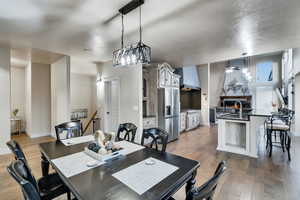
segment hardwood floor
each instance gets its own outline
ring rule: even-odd
[[[264,138],[261,138],[261,142],[259,154],[259,158],[255,159],[234,154],[216,151],[217,141],[217,135],[216,128],[200,127],[200,128],[181,134],[180,139],[167,145],[167,151],[189,158],[200,161],[201,165],[198,170],[197,179],[197,185],[200,185],[211,177],[219,161],[223,160],[227,160],[227,170],[220,182],[215,195],[215,199],[220,200],[234,200],[238,199],[247,200],[295,200],[300,198],[300,157],[295,153],[300,151],[300,142],[299,138],[293,138],[291,151],[292,161],[288,161],[286,153],[285,155],[279,147],[274,149],[272,159],[266,155]],[[6,167],[13,159],[12,155],[4,155],[0,157],[0,199],[5,199],[9,200],[18,199],[22,199],[22,195],[19,187],[6,171]],[[24,135],[13,137],[20,143],[23,148],[33,172],[36,177],[41,177],[40,159],[40,155],[37,143],[53,140],[51,137],[44,137],[31,139]],[[173,196],[177,199],[185,199],[184,187]]]

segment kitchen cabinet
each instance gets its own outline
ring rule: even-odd
[[[180,132],[183,132],[186,128],[186,119],[187,113],[185,112],[181,112],[180,115]]]
[[[180,82],[180,76],[176,74],[173,74],[172,79],[172,87],[176,87],[179,88],[180,84],[179,86]]]
[[[200,124],[200,111],[194,111],[192,112],[188,112],[186,119],[187,119],[186,122],[186,130],[190,130],[195,128],[199,126]]]
[[[158,76],[159,74],[158,83],[158,88],[163,88],[174,87],[179,88],[180,76],[176,74],[174,74],[174,70],[169,64],[165,63],[164,63],[160,65],[159,64],[158,71],[159,71]]]

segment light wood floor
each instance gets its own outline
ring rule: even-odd
[[[217,141],[217,137],[216,128],[201,127],[192,131],[187,132],[181,135],[179,140],[173,142],[168,145],[167,151],[189,158],[200,161],[201,165],[198,170],[197,179],[197,185],[201,185],[205,181],[212,175],[219,161],[222,160],[227,160],[228,169],[220,182],[215,195],[215,199],[220,200],[235,200],[239,199],[246,200],[300,200],[300,156],[296,153],[300,151],[300,140],[293,138],[291,151],[292,161],[288,163],[287,155],[282,152],[281,149],[275,149],[272,158],[267,157],[264,146],[265,142],[263,137],[261,143],[259,154],[259,158],[255,159],[228,153],[216,151]],[[0,199],[12,200],[15,199],[22,199],[22,195],[18,186],[6,171],[6,167],[13,159],[11,155],[0,156]],[[41,177],[40,160],[40,154],[37,144],[43,142],[53,140],[51,137],[44,137],[35,139],[31,139],[24,135],[14,137],[22,146],[35,176]],[[175,199],[184,199],[185,195],[184,188],[175,194]]]

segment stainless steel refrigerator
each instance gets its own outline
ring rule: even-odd
[[[169,142],[175,140],[179,137],[180,131],[180,96],[179,88],[162,88],[158,89],[158,126],[168,132],[169,134],[168,140]]]

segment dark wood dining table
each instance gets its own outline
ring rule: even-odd
[[[87,144],[88,143],[83,143],[70,146],[66,146],[62,143],[58,141],[54,142],[41,143],[39,146],[42,154],[42,158],[48,161],[61,177],[63,181],[69,188],[76,198],[82,200],[153,200],[168,199],[186,183],[186,191],[188,191],[195,186],[195,177],[200,163],[196,161],[169,153],[161,153],[149,148],[145,148],[137,151],[115,160],[109,161],[104,164],[68,178],[51,162],[54,159],[72,154],[83,151]],[[144,193],[140,195],[112,176],[115,173],[150,157],[152,157],[180,168]]]

